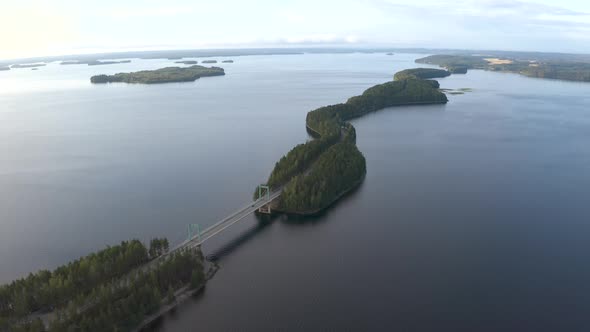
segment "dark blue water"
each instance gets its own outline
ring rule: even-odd
[[[282,216],[270,221],[249,218],[206,245],[205,252],[217,256],[221,268],[204,292],[156,324],[154,331],[221,330],[350,330],[453,331],[544,330],[587,331],[590,325],[587,315],[590,308],[590,240],[590,208],[587,203],[590,191],[590,84],[533,79],[508,74],[476,71],[439,80],[444,88],[474,88],[473,92],[452,96],[445,106],[402,107],[380,111],[354,121],[359,147],[367,159],[367,178],[360,188],[318,218],[293,220]],[[110,243],[132,237],[147,238],[161,234],[180,241],[187,223],[211,224],[248,200],[255,185],[265,179],[276,160],[294,145],[306,139],[304,121],[307,110],[342,101],[410,66],[416,55],[349,54],[245,57],[226,67],[227,75],[185,84],[150,86],[90,86],[85,80],[90,73],[87,68],[40,68],[38,75],[19,79],[37,81],[38,88],[27,92],[9,91],[0,95],[0,264],[1,278],[5,281],[40,267],[51,267]],[[50,77],[64,78],[48,85]],[[0,72],[0,86],[8,81]],[[148,64],[162,66],[163,61]]]

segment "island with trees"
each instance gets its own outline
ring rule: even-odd
[[[175,300],[175,296],[203,287],[205,282],[204,259],[199,249],[185,250],[168,254],[168,239],[152,239],[149,249],[139,240],[123,241],[120,245],[112,246],[59,267],[52,271],[43,270],[0,287],[0,331],[130,331],[144,324],[150,315],[157,314],[160,308]]]
[[[518,58],[505,56],[501,57],[490,55],[434,55],[422,58],[416,60],[417,63],[431,64],[440,66],[445,68],[452,73],[466,73],[471,69],[480,69],[485,70],[515,73],[530,77],[590,82],[590,62],[578,60],[570,60],[557,58],[543,57],[531,55],[527,58]]]
[[[202,63],[207,64],[212,64],[217,63],[217,60],[203,60]]]
[[[223,60],[222,63],[234,63],[234,60]]]
[[[175,61],[175,63],[180,64],[190,65],[194,65],[198,63],[198,61],[194,60],[182,60],[180,61]]]
[[[225,75],[223,68],[215,67],[207,67],[196,65],[188,67],[168,67],[155,70],[149,70],[127,73],[119,73],[112,75],[100,75],[92,76],[90,80],[93,83],[109,83],[118,82],[144,84],[170,83],[173,82],[191,82],[203,77]]]
[[[33,68],[46,66],[46,64],[44,63],[36,63],[32,64],[15,64],[10,67],[14,69],[25,68]]]
[[[362,182],[366,172],[365,158],[356,146],[356,130],[348,121],[372,112],[389,107],[408,105],[441,104],[447,103],[448,99],[439,89],[438,81],[423,79],[419,77],[448,76],[446,71],[426,71],[418,69],[397,75],[395,80],[369,88],[361,95],[349,98],[345,103],[322,107],[308,113],[306,119],[306,128],[316,139],[297,145],[277,162],[268,179],[267,184],[272,191],[282,186],[283,192],[273,207],[275,211],[298,215],[309,215],[319,213]]]
[[[131,63],[131,60],[123,60],[117,61],[109,60],[111,61],[101,60],[89,60],[85,61],[77,60],[66,60],[68,61],[63,61],[59,64],[62,65],[80,65],[85,64],[89,66],[108,65],[114,64],[118,64]]]

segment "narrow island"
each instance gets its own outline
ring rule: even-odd
[[[78,60],[69,60],[67,61],[63,61],[59,64],[62,65],[80,65],[85,64],[89,66],[105,65],[118,64],[129,63],[132,61],[130,60],[111,61],[97,60],[82,61]]]
[[[217,63],[217,60],[204,60],[200,62],[203,62],[201,63],[208,64],[212,64]]]
[[[182,61],[175,61],[175,63],[180,64],[193,65],[198,63],[198,61],[192,60],[186,60]]]
[[[47,65],[44,63],[37,63],[35,64],[15,64],[11,66],[12,69],[25,68],[33,68],[45,66]]]
[[[0,331],[60,332],[65,331],[132,331],[150,322],[154,316],[169,308],[176,302],[204,286],[206,282],[203,257],[200,249],[185,250],[177,252],[169,252],[168,240],[164,238],[151,239],[149,248],[138,240],[124,241],[118,245],[112,246],[59,267],[52,271],[43,270],[7,284],[0,286]]]
[[[507,72],[520,74],[528,77],[556,79],[571,81],[577,81],[590,82],[590,63],[578,61],[538,58],[532,56],[526,59],[509,57],[476,55],[434,55],[415,60],[418,63],[431,64],[446,68],[450,72],[454,74],[464,74],[471,69],[479,69],[491,71]]]
[[[306,128],[316,139],[297,145],[277,162],[267,181],[271,191],[282,186],[283,191],[279,199],[272,203],[274,211],[297,215],[312,215],[320,212],[331,205],[362,182],[366,173],[366,160],[356,145],[356,132],[354,127],[347,121],[387,107],[410,105],[443,104],[448,102],[446,95],[439,90],[439,82],[432,80],[427,80],[420,77],[436,78],[449,76],[448,71],[418,68],[400,72],[395,75],[395,80],[369,88],[359,96],[351,97],[344,103],[322,107],[308,113],[306,119]]]
[[[10,69],[10,67],[0,67],[0,71],[9,71]]]
[[[234,61],[232,60],[223,60],[222,63],[234,63]]]
[[[105,65],[118,64],[129,63],[132,61],[130,60],[111,61],[107,61],[95,60],[94,61],[90,61],[86,63],[90,66]]]
[[[225,75],[223,68],[215,67],[207,67],[196,65],[188,67],[168,67],[155,70],[149,70],[127,73],[119,73],[112,75],[100,75],[92,76],[90,80],[93,83],[109,83],[118,82],[142,84],[152,84],[178,82],[191,82],[203,77]]]

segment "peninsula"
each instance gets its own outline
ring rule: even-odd
[[[446,95],[439,90],[439,82],[432,80],[426,80],[419,77],[441,77],[448,76],[448,72],[439,70],[425,70],[421,68],[398,73],[395,80],[369,88],[359,96],[351,97],[344,103],[319,108],[308,113],[306,119],[306,127],[317,138],[306,143],[297,145],[277,162],[266,183],[271,189],[283,186],[283,191],[273,210],[290,214],[305,215],[315,214],[326,208],[363,181],[366,171],[365,158],[356,146],[356,132],[354,127],[347,121],[387,107],[410,105],[443,104],[448,102]]]
[[[112,75],[102,75],[92,76],[90,79],[92,83],[105,83],[122,82],[127,83],[150,84],[180,82],[193,82],[201,77],[225,75],[224,70],[218,67],[207,67],[196,65],[188,67],[168,67],[155,70],[149,70],[126,73],[119,73]]]
[[[417,63],[432,64],[446,68],[450,73],[466,73],[471,69],[479,69],[493,71],[507,72],[520,74],[528,77],[558,79],[572,81],[579,81],[590,82],[590,62],[567,60],[548,60],[540,58],[524,58],[501,57],[481,55],[433,55],[415,60]]]

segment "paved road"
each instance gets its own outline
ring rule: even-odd
[[[274,200],[280,196],[283,188],[281,187],[269,194],[269,198],[263,197],[243,207],[209,227],[201,231],[199,237],[199,234],[194,235],[190,240],[186,240],[181,243],[170,250],[170,253],[183,248],[190,248],[201,245],[209,239],[213,237],[257,210],[261,207]]]

